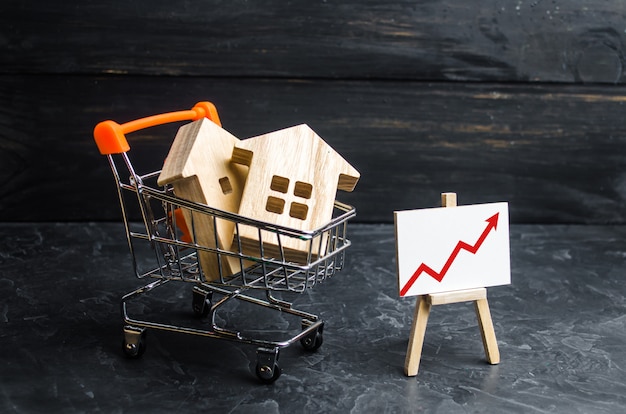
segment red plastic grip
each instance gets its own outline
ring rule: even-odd
[[[95,126],[93,134],[95,141],[101,154],[104,155],[117,154],[127,152],[130,148],[126,138],[126,134],[143,129],[168,123],[190,120],[194,121],[206,117],[221,127],[221,124],[216,107],[210,102],[199,102],[190,110],[171,112],[147,117],[121,124],[111,120],[102,121]]]

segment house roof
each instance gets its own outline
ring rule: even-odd
[[[333,176],[337,177],[337,186],[334,190],[353,191],[360,177],[360,173],[306,124],[301,124],[296,126],[239,141],[235,146],[232,158],[233,162],[246,165],[252,168],[265,167],[270,163],[270,167],[264,170],[271,171],[273,175],[277,173],[283,173],[287,176],[319,177],[330,180]]]
[[[352,191],[360,177],[359,172],[353,167],[306,124],[296,126],[240,141],[235,145],[232,158],[233,162],[249,166],[249,170],[240,208],[240,214],[302,230],[315,228],[330,221],[337,190]],[[282,214],[283,208],[287,210],[294,207],[288,214]]]
[[[185,178],[196,176],[212,182],[222,177],[234,174],[240,175],[236,168],[230,163],[230,159],[234,145],[240,141],[235,136],[206,118],[181,126],[171,147],[158,179],[158,185],[164,185]]]

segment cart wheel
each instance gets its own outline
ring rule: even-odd
[[[259,348],[257,351],[257,360],[255,372],[258,378],[265,384],[271,384],[279,378],[281,374],[281,370],[278,364],[279,354],[279,348]]]
[[[122,342],[122,347],[124,354],[126,357],[135,359],[139,358],[144,354],[146,347],[146,331],[144,330],[135,338],[131,341],[127,340],[126,334]]]
[[[317,329],[311,332],[300,340],[302,347],[307,351],[313,352],[320,348],[323,343],[323,332],[324,324],[322,323]],[[304,330],[311,326],[311,321],[306,320],[302,320],[302,329]]]
[[[281,368],[279,367],[278,363],[274,363],[274,367],[273,368],[260,362],[258,362],[256,366],[256,375],[263,383],[267,384],[271,384],[275,382],[280,376],[282,372]]]
[[[203,303],[199,303],[195,301],[192,305],[194,314],[197,318],[203,318],[207,317],[210,311],[212,305],[211,300],[207,298]]]
[[[195,316],[199,318],[203,318],[207,317],[210,312],[212,305],[212,292],[207,292],[200,289],[194,287],[193,293],[192,308]]]
[[[307,351],[313,352],[320,348],[323,343],[323,335],[321,331],[315,331],[300,340],[302,347]]]

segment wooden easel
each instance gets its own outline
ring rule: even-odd
[[[479,288],[457,291],[420,295],[417,300],[404,367],[406,376],[417,376],[426,328],[430,311],[432,306],[462,302],[473,301],[475,308],[487,361],[492,365],[500,363],[500,356],[487,298],[486,288]],[[442,193],[442,207],[453,207],[457,205],[456,193]]]

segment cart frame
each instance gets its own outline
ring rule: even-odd
[[[256,376],[264,383],[272,383],[281,375],[281,369],[278,364],[279,351],[299,341],[306,350],[315,351],[322,345],[324,322],[317,315],[293,308],[292,303],[275,297],[272,292],[290,292],[301,293],[330,277],[344,267],[345,251],[351,244],[347,237],[347,221],[356,215],[354,207],[335,201],[333,218],[326,224],[312,231],[301,231],[249,218],[176,197],[170,184],[162,187],[156,183],[160,170],[141,175],[136,172],[128,154],[130,147],[126,139],[126,134],[165,123],[199,119],[205,117],[220,125],[216,109],[210,102],[200,102],[190,110],[157,115],[122,124],[111,121],[99,122],[94,131],[94,137],[101,153],[107,157],[115,180],[126,236],[135,274],[138,279],[148,278],[150,282],[124,295],[121,300],[121,312],[124,324],[123,335],[123,350],[128,357],[138,358],[144,353],[146,345],[146,329],[152,329],[215,338],[257,346]],[[128,303],[172,281],[192,283],[192,309],[195,316],[209,319],[209,325],[206,330],[134,318],[129,314]],[[216,320],[217,311],[228,302],[236,299],[244,302],[296,316],[301,318],[301,331],[287,339],[273,341],[245,335],[241,332],[219,326]],[[194,215],[208,216],[215,225],[220,219],[234,223],[235,231],[233,247],[227,249],[218,245],[216,234],[214,245],[199,245],[188,234],[196,234]],[[198,252],[208,252],[217,256],[219,262],[228,256],[239,260],[241,270],[233,275],[224,273],[220,264],[218,275],[208,279],[198,261]],[[295,262],[287,260],[283,246],[285,238],[296,238],[308,246],[305,260]],[[249,250],[243,249],[239,233],[241,226],[255,227],[258,235],[258,254],[251,254]],[[155,256],[146,267],[139,256],[138,243],[148,244]],[[278,255],[270,256],[264,247],[264,240],[270,237],[278,242]],[[139,206],[142,223],[131,223],[129,203]],[[190,223],[184,221],[181,211],[189,212],[192,219]],[[255,291],[265,293],[264,299]]]

